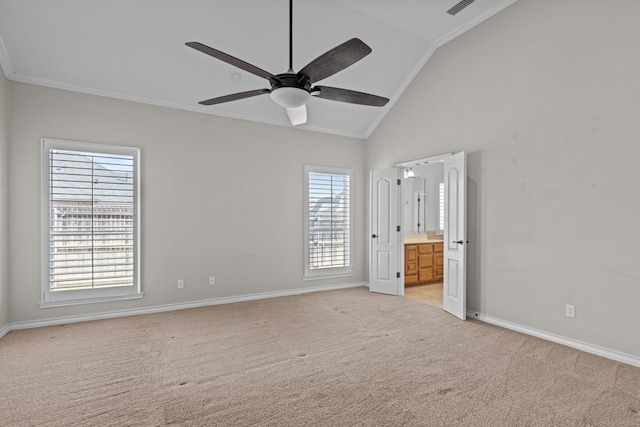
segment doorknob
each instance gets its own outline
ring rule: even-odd
[[[378,236],[376,234],[372,234],[371,238],[372,237],[373,238],[377,238]]]
[[[462,240],[457,240],[459,241],[453,241],[452,243],[458,244],[462,244],[465,242]]]

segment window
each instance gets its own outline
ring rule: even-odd
[[[443,180],[440,178],[438,181],[438,229],[437,234],[444,234],[444,216],[445,212],[444,208],[445,194],[445,186]]]
[[[139,258],[138,149],[44,139],[43,145],[43,287],[41,307],[45,307],[141,297],[139,278]]]
[[[305,166],[305,262],[304,273],[305,279],[322,278],[350,275],[352,271],[351,260],[351,223],[351,185],[352,181],[351,170],[312,166]]]

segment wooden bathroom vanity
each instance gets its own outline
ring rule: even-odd
[[[443,240],[425,239],[406,239],[404,247],[405,252],[404,255],[405,264],[404,269],[405,276],[404,280],[405,286],[410,286],[428,283],[442,280],[444,268],[443,244]]]

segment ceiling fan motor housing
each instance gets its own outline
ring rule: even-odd
[[[275,78],[269,78],[271,88],[270,97],[279,105],[286,108],[295,108],[304,105],[309,99],[311,95],[311,82],[309,78],[303,75],[298,75],[291,73],[284,73],[275,76]]]

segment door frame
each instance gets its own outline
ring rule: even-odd
[[[402,171],[407,168],[435,163],[442,163],[446,159],[457,153],[450,152],[440,154],[417,159],[398,163],[394,167],[398,169],[398,176],[402,176]],[[400,268],[400,277],[397,286],[397,296],[405,296],[404,287],[404,239],[398,239],[397,246],[398,256]],[[400,192],[396,202],[398,205],[399,218],[404,219],[404,204],[402,201],[402,192]],[[371,265],[371,245],[369,245],[369,262]],[[404,226],[402,223],[401,229],[404,236]],[[371,234],[371,230],[369,230],[369,235]],[[443,297],[443,304],[444,302],[444,295]]]
[[[444,162],[444,160],[457,153],[450,152],[449,152],[436,155],[398,163],[394,166],[400,171],[411,167]],[[404,267],[404,240],[399,240],[397,249],[399,252],[400,266]],[[404,296],[404,268],[402,268],[400,280],[398,284],[398,296]],[[400,212],[400,218],[404,218],[404,205],[400,196],[398,201]],[[445,279],[443,276],[443,284]],[[443,305],[444,303],[444,295],[443,297]],[[404,228],[403,230],[403,236],[404,234]]]

